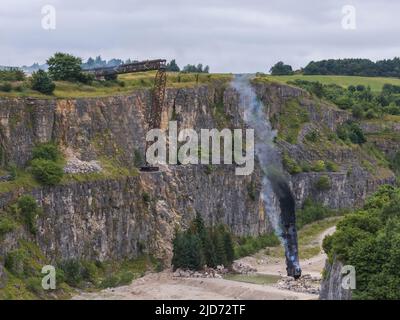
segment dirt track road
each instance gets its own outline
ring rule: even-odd
[[[107,300],[129,300],[144,299],[149,300],[178,299],[198,299],[202,300],[243,299],[272,300],[300,300],[317,299],[319,296],[280,289],[272,285],[261,285],[214,278],[174,278],[170,269],[159,273],[152,273],[134,281],[129,285],[116,288],[108,289],[95,293],[82,293],[72,299]],[[262,259],[258,259],[252,256],[243,258],[238,261],[252,266],[257,269],[259,274],[281,275],[285,275],[286,266],[284,259],[267,257]],[[324,266],[326,256],[321,250],[319,254],[309,259],[300,261],[303,270],[303,274],[310,274],[313,276],[319,276]],[[335,230],[335,226],[326,230],[317,237],[314,241],[321,245],[323,238],[327,235],[332,234]]]

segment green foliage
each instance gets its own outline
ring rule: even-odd
[[[319,177],[317,181],[316,181],[314,186],[317,190],[321,191],[325,191],[330,189],[331,187],[331,182],[329,177],[324,175],[324,176]]]
[[[32,159],[41,159],[50,160],[55,162],[61,159],[62,157],[61,153],[56,145],[52,143],[42,143],[37,145],[33,148],[32,155]]]
[[[15,164],[11,163],[12,164],[9,164],[7,169],[8,169],[11,179],[9,180],[14,181],[17,179],[18,171],[17,166]]]
[[[5,214],[4,213],[0,213],[0,238],[6,234],[13,231],[17,226],[17,225],[14,220]]]
[[[336,215],[336,212],[330,209],[318,202],[313,201],[308,197],[304,202],[301,209],[296,212],[296,225],[299,230],[304,226],[313,222],[317,221]]]
[[[331,236],[326,238],[322,244],[331,261],[335,256],[343,263],[352,265],[356,268],[357,288],[353,293],[353,297],[357,299],[400,299],[400,293],[398,289],[400,284],[400,271],[398,265],[400,254],[400,189],[389,186],[383,186],[373,195],[367,201],[363,209],[347,215],[337,226],[337,231]]]
[[[270,71],[271,75],[292,75],[293,73],[292,67],[289,65],[285,64],[281,61],[280,61],[275,64],[275,65],[271,67]]]
[[[204,264],[211,267],[215,267],[218,265],[231,266],[234,257],[233,240],[229,230],[223,225],[219,225],[215,227],[206,228],[204,222],[198,213],[196,217],[192,222],[188,230],[183,232],[179,231],[176,234],[173,243],[173,256],[172,263],[174,270],[178,268],[197,270],[203,269]]]
[[[312,61],[304,68],[303,73],[306,75],[336,75],[359,76],[367,76],[374,77],[378,76],[385,77],[400,77],[400,58],[396,58],[392,59],[382,60],[374,62],[368,59],[333,59],[317,61]]]
[[[0,84],[0,91],[6,92],[10,92],[12,90],[12,86],[10,82],[4,82]]]
[[[69,54],[57,52],[53,56],[46,61],[49,66],[48,71],[52,79],[56,81],[62,80],[67,81],[78,81],[82,80],[82,75],[81,68],[82,60]]]
[[[91,282],[96,280],[97,274],[97,269],[94,263],[90,262],[81,261],[76,259],[72,259],[70,260],[62,261],[59,266],[63,273],[65,282],[71,286],[75,287],[79,287],[83,281],[89,281]]]
[[[33,243],[21,240],[17,249],[12,250],[7,253],[5,260],[5,264],[6,269],[14,275],[25,279],[34,276],[40,276],[41,268],[46,264],[44,255],[40,252],[39,248]]]
[[[349,141],[354,144],[362,144],[366,142],[367,141],[364,135],[362,130],[358,124],[356,122],[348,121],[342,125],[337,128],[337,134],[340,139],[344,141]]]
[[[235,258],[239,258],[253,254],[264,248],[269,247],[274,247],[280,244],[278,237],[274,234],[264,234],[257,237],[250,236],[244,237],[239,238],[237,242],[234,247],[234,252]]]
[[[297,174],[302,172],[302,169],[294,159],[290,158],[290,157],[287,153],[283,153],[282,158],[282,163],[286,171],[287,171],[291,174]]]
[[[390,159],[390,167],[398,176],[400,173],[400,152],[396,152],[394,156]]]
[[[203,68],[203,66],[202,64],[194,65],[189,64],[185,66],[182,71],[184,73],[209,73],[209,67],[208,65]]]
[[[256,200],[256,195],[257,191],[255,182],[253,181],[251,181],[251,182],[247,187],[248,194],[251,200],[254,201]]]
[[[37,231],[36,222],[37,219],[41,213],[41,210],[37,204],[36,200],[30,195],[22,195],[17,201],[17,207],[19,212],[22,217],[25,224],[28,228],[32,234],[36,234]]]
[[[44,185],[54,185],[58,184],[61,180],[64,174],[62,165],[50,160],[42,159],[35,159],[31,161],[31,171],[33,175],[37,181]]]
[[[179,72],[180,70],[179,66],[177,64],[175,59],[173,59],[168,63],[167,63],[166,67],[166,71],[171,72]]]
[[[309,132],[305,135],[305,139],[311,142],[317,142],[319,137],[318,132],[314,130]]]
[[[322,160],[318,160],[316,161],[312,164],[311,171],[318,172],[320,172],[325,171],[326,167],[325,162]]]
[[[339,168],[337,164],[329,160],[328,160],[324,163],[326,163],[326,169],[331,172],[335,172],[339,171]]]
[[[17,68],[9,68],[11,69],[1,70],[0,71],[0,81],[22,81],[25,79],[25,75],[23,71]]]
[[[128,284],[134,279],[144,275],[145,271],[152,269],[156,266],[157,262],[155,259],[149,256],[144,255],[133,260],[113,261],[108,261],[104,262],[83,260],[77,259],[65,260],[58,263],[57,274],[62,274],[62,279],[59,281],[64,281],[69,285],[74,287],[83,288],[92,287],[105,289],[104,288],[114,287]]]
[[[62,163],[63,157],[57,146],[52,143],[42,143],[37,145],[33,148],[32,155],[32,159],[31,163],[30,170],[35,179],[44,185],[55,185],[59,183],[63,177],[64,173]]]
[[[52,81],[47,72],[46,72],[42,70],[38,70],[38,71],[33,73],[32,75],[31,82],[31,87],[32,89],[48,95],[52,94],[55,88],[55,84]]]
[[[151,197],[149,193],[145,192],[143,192],[142,197],[143,201],[146,203],[150,203],[151,199]]]
[[[398,96],[397,90],[395,85],[385,84],[381,92],[372,92],[370,86],[358,85],[352,85],[347,88],[344,88],[336,84],[322,84],[317,81],[308,81],[300,79],[297,79],[293,81],[289,81],[289,83],[303,88],[318,97],[323,98],[335,104],[342,109],[349,109],[352,113],[353,117],[359,119],[372,119],[380,117],[383,114],[387,114],[400,115],[400,100]]]
[[[134,163],[135,167],[139,168],[140,167],[144,164],[144,161],[142,155],[139,150],[135,149],[134,152]]]
[[[204,261],[202,255],[202,246],[200,238],[195,234],[188,232],[178,232],[175,237],[173,244],[173,249],[174,253],[173,257],[172,262],[174,269],[180,268],[196,270],[201,270]]]
[[[279,113],[276,120],[278,124],[278,137],[292,144],[297,143],[298,135],[304,123],[309,122],[309,115],[307,110],[300,105],[298,99],[291,99],[286,101],[284,106]]]
[[[104,79],[107,81],[113,81],[117,80],[118,76],[118,74],[114,73],[116,74],[109,74],[104,76]]]

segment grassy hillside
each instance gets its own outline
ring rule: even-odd
[[[25,81],[16,81],[11,83],[13,89],[9,92],[0,91],[0,97],[22,97],[55,98],[70,98],[106,96],[118,94],[126,94],[135,89],[142,88],[152,88],[154,83],[155,71],[152,72],[148,72],[125,74],[119,76],[117,81],[96,81],[90,85],[86,85],[81,83],[61,81],[55,81],[56,87],[53,95],[45,95],[33,90],[28,87],[28,83],[29,79]],[[233,75],[229,74],[203,74],[181,73],[168,73],[167,78],[167,87],[188,87],[215,81],[230,81]]]
[[[347,88],[350,85],[361,85],[370,86],[373,92],[381,92],[383,85],[387,83],[395,85],[400,85],[400,79],[394,78],[370,77],[344,76],[335,76],[313,75],[294,75],[292,76],[265,76],[265,78],[270,80],[275,81],[286,83],[297,79],[309,81],[317,81],[323,84],[336,84]]]

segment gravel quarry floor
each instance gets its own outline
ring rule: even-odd
[[[93,293],[82,293],[72,298],[76,300],[134,300],[138,299],[153,300],[174,299],[178,300],[183,299],[217,300],[227,299],[228,300],[244,299],[269,300],[303,300],[318,299],[318,295],[282,289],[278,288],[276,284],[258,284],[224,279],[210,278],[188,278],[174,277],[170,269],[159,273],[152,273],[145,276],[134,281],[129,285],[120,287],[107,289]],[[285,262],[283,258],[277,258],[256,254],[256,255],[240,259],[237,261],[251,266],[257,269],[257,274],[264,275],[285,276],[286,268]],[[322,271],[325,263],[326,256],[321,249],[318,254],[310,258],[300,261],[304,275],[307,274],[313,277],[320,277]],[[330,227],[318,235],[314,240],[321,245],[323,238],[327,235],[331,234],[335,231],[335,227]]]

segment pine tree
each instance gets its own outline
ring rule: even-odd
[[[230,266],[234,260],[234,249],[232,237],[230,232],[225,232],[224,237],[224,244],[225,250],[228,266]]]
[[[215,231],[214,234],[214,241],[216,249],[217,263],[217,264],[227,266],[228,264],[227,258],[225,250],[224,239],[224,231],[223,226],[218,226]]]

